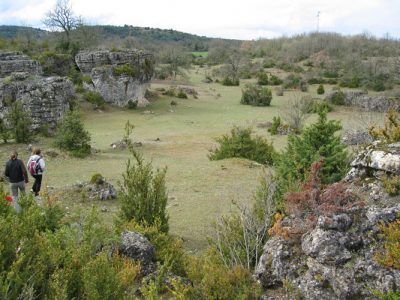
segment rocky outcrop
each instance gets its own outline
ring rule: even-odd
[[[362,129],[354,129],[350,130],[346,130],[342,133],[341,138],[342,143],[346,145],[357,145],[368,144],[372,142],[373,140],[372,136],[369,134],[368,130]]]
[[[396,175],[400,175],[400,143],[391,144],[383,146],[381,146],[379,141],[375,141],[374,143],[367,147],[357,155],[357,157],[352,161],[351,166],[352,168],[346,176],[346,180],[350,181],[356,178],[362,177],[367,175],[372,176],[379,178],[383,175],[389,174]]]
[[[329,217],[320,216],[314,229],[303,235],[300,241],[287,240],[280,237],[273,237],[266,244],[254,276],[267,289],[289,284],[305,299],[377,299],[370,292],[371,288],[385,292],[392,290],[400,289],[400,270],[383,266],[378,263],[375,258],[375,252],[381,248],[378,224],[382,222],[393,222],[400,211],[400,204],[389,208],[380,208],[375,206],[367,208],[355,208],[343,213]]]
[[[67,79],[60,77],[49,77],[45,78],[37,76],[31,76],[26,73],[13,73],[10,78],[0,79],[0,115],[4,115],[9,110],[10,106],[13,102],[18,101],[22,103],[24,109],[30,113],[32,120],[32,127],[35,129],[44,126],[54,129],[59,119],[61,119],[69,108],[71,99],[72,100],[76,97],[72,83]]]
[[[141,275],[148,275],[156,271],[156,267],[155,260],[156,262],[155,254],[155,250],[153,246],[146,237],[139,233],[130,231],[124,231],[121,235],[121,243],[119,247],[119,253],[135,260],[139,261],[141,265]]]
[[[141,51],[128,50],[115,52],[107,51],[99,51],[78,53],[75,58],[77,65],[83,73],[90,73],[91,83],[85,83],[85,88],[94,91],[99,92],[107,103],[123,107],[128,105],[129,101],[140,107],[144,107],[149,103],[145,97],[145,93],[151,78],[154,70],[153,66],[154,64],[152,55]],[[120,68],[126,66],[125,70]]]
[[[27,73],[31,75],[42,75],[42,69],[40,65],[37,61],[31,59],[26,55],[25,55],[20,52],[0,52],[0,78],[8,76],[16,72],[23,72]]]
[[[392,109],[399,111],[400,109],[400,100],[393,97],[389,97],[384,95],[369,95],[363,91],[345,91],[344,94],[345,95],[344,100],[344,105],[354,107],[364,111],[386,112]],[[326,96],[326,100],[329,101],[340,91],[334,91]]]

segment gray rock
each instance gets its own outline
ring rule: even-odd
[[[149,104],[148,100],[145,97],[145,93],[154,71],[154,59],[151,54],[136,50],[130,50],[113,52],[104,50],[104,51],[81,52],[76,55],[75,60],[78,66],[83,73],[90,73],[92,81],[91,84],[85,84],[86,89],[92,90],[100,93],[106,102],[115,105],[122,107],[127,106],[130,101],[134,103],[139,107],[143,107]],[[116,66],[127,64],[134,70],[134,74],[126,74],[116,75],[113,71]]]
[[[23,72],[30,75],[42,75],[42,69],[38,61],[33,60],[26,55],[19,52],[0,52],[0,77],[5,77],[17,72]],[[13,80],[22,80],[15,77],[14,76]],[[19,75],[14,75],[17,76]]]
[[[76,97],[72,83],[67,79],[60,77],[50,77],[46,78],[38,77],[30,77],[22,81],[11,81],[0,79],[0,114],[5,114],[9,109],[11,102],[20,101],[23,105],[23,109],[29,112],[32,119],[32,128],[35,129],[44,125],[49,127],[49,129],[54,129],[57,123],[65,114],[69,110],[70,102]]]
[[[128,257],[132,259],[140,261],[141,265],[141,271],[142,275],[148,275],[156,271],[155,256],[155,251],[153,246],[142,234],[135,232],[128,231],[124,231],[121,235],[121,243],[119,247],[119,253]]]
[[[367,130],[361,129],[356,129],[354,130],[347,130],[342,134],[341,139],[342,143],[346,144],[347,145],[356,145],[372,143],[373,139],[370,135]]]

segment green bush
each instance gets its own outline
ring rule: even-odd
[[[176,96],[177,98],[186,99],[188,98],[187,94],[185,92],[181,90],[179,90]]]
[[[239,86],[240,82],[238,78],[236,78],[224,77],[222,81],[222,85],[227,86]]]
[[[119,215],[119,223],[129,222],[133,220],[140,225],[151,226],[160,221],[160,230],[163,232],[168,232],[168,217],[166,208],[168,197],[165,182],[166,169],[153,171],[151,163],[145,163],[143,157],[133,147],[129,139],[127,139],[129,149],[132,155],[133,161],[129,159],[126,165],[125,173],[122,174],[123,180],[119,183],[120,189],[118,198],[121,204]],[[127,131],[127,136],[129,135]]]
[[[118,65],[113,67],[112,70],[114,76],[118,76],[125,75],[132,77],[135,77],[137,74],[135,67],[129,64],[125,64],[121,65]]]
[[[80,157],[85,157],[91,153],[90,138],[89,132],[84,129],[83,123],[81,119],[81,115],[76,111],[72,111],[67,114],[64,118],[59,125],[57,134],[54,142],[55,146],[62,150],[69,151],[73,156]]]
[[[137,103],[138,103],[137,101],[129,100],[127,103],[127,108],[130,109],[137,109]]]
[[[83,98],[90,103],[96,108],[104,108],[105,104],[105,101],[101,94],[98,92],[92,91],[88,91],[84,94]]]
[[[291,181],[297,181],[304,182],[308,175],[312,163],[315,161],[323,160],[323,165],[320,171],[321,179],[323,183],[330,183],[338,181],[344,176],[348,169],[348,156],[345,145],[340,142],[340,138],[334,134],[342,128],[338,121],[331,120],[327,121],[327,113],[324,111],[320,111],[318,121],[304,129],[300,136],[290,135],[288,139],[288,144],[285,150],[282,154],[277,164],[277,170],[278,178],[282,178],[283,191]]]
[[[317,94],[320,95],[324,94],[325,92],[324,88],[322,84],[320,84],[317,90]]]
[[[32,137],[32,133],[31,128],[32,120],[28,112],[24,111],[23,106],[21,102],[16,101],[11,104],[10,110],[6,116],[10,129],[11,135],[17,143],[25,143],[31,141]]]
[[[268,77],[267,73],[263,72],[259,72],[257,75],[258,81],[257,79],[257,84],[260,85],[268,85]]]
[[[302,80],[301,76],[293,74],[290,74],[285,78],[284,83],[284,88],[289,89],[287,88],[291,88],[295,89],[300,88],[300,83],[301,85]]]
[[[317,112],[324,111],[329,112],[333,111],[333,109],[331,105],[325,101],[315,101],[313,106],[312,109],[312,113],[319,113]]]
[[[400,176],[393,176],[391,177],[385,177],[382,181],[384,187],[387,193],[391,196],[396,196],[400,194]]]
[[[266,87],[262,87],[257,85],[251,84],[246,84],[242,92],[241,104],[251,105],[256,106],[269,106],[271,102],[272,98],[272,93],[270,89]]]
[[[70,76],[71,71],[74,67],[73,58],[70,54],[66,54],[58,53],[50,51],[45,51],[44,53],[40,54],[37,58],[42,67],[44,77],[45,76],[55,76],[53,75],[62,76]]]
[[[0,138],[4,141],[2,142],[7,143],[10,138],[10,136],[11,132],[9,127],[3,117],[0,117]]]
[[[219,147],[213,150],[210,150],[209,159],[212,160],[221,160],[221,159],[237,157],[246,158],[264,164],[273,164],[274,160],[276,157],[276,153],[272,145],[264,138],[260,136],[256,136],[252,139],[252,128],[241,128],[236,126],[231,129],[231,135],[225,135],[215,140],[219,143]]]
[[[312,77],[314,78],[311,78],[307,81],[309,85],[310,84],[323,84],[327,82],[322,78],[318,78]]]
[[[340,91],[335,91],[330,100],[334,105],[344,105],[345,103],[345,95],[343,91],[339,90]]]
[[[82,80],[82,75],[78,68],[75,66],[71,66],[69,72],[68,70],[68,75],[67,75],[69,79],[73,82],[73,84],[77,86],[81,86],[83,81]]]
[[[268,128],[268,132],[272,135],[274,135],[278,134],[278,130],[281,125],[282,125],[282,121],[280,117],[279,116],[277,117],[274,116],[273,119],[272,124],[270,128]]]
[[[270,78],[269,82],[271,86],[272,85],[281,85],[283,82],[283,80],[282,80],[278,77],[275,75],[271,75]]]

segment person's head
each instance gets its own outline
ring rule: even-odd
[[[16,160],[18,156],[17,150],[16,152],[15,150],[11,152],[10,159],[12,160]]]
[[[40,155],[41,153],[41,152],[40,148],[34,148],[33,150],[33,154]]]

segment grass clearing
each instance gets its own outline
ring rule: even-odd
[[[211,227],[217,216],[232,211],[232,200],[251,201],[253,193],[258,185],[258,179],[262,172],[262,168],[251,168],[250,162],[242,159],[230,159],[219,161],[209,161],[207,157],[208,150],[215,146],[215,138],[230,131],[233,125],[246,126],[253,126],[255,132],[268,138],[278,150],[283,149],[286,143],[286,136],[270,136],[265,128],[256,128],[258,122],[272,121],[273,116],[281,115],[290,98],[300,93],[287,91],[283,97],[277,97],[273,92],[273,99],[270,107],[254,107],[240,104],[241,87],[226,87],[216,83],[206,84],[201,82],[204,77],[205,69],[200,68],[191,71],[189,84],[199,92],[198,98],[181,99],[162,97],[144,109],[130,110],[111,108],[104,112],[89,110],[85,113],[84,123],[92,138],[92,146],[100,151],[85,159],[62,157],[53,158],[45,157],[47,168],[43,183],[56,189],[82,181],[89,181],[93,173],[100,173],[115,185],[124,171],[129,154],[127,150],[115,150],[110,147],[111,143],[121,139],[124,133],[124,125],[128,119],[134,125],[133,140],[144,145],[138,149],[144,154],[145,159],[153,161],[153,166],[161,168],[167,166],[167,185],[170,198],[168,208],[170,219],[170,232],[183,238],[187,248],[195,251],[203,248],[206,244],[206,239],[212,232]],[[78,194],[71,194],[63,198],[63,205],[71,210],[84,209],[93,205],[107,207],[109,211],[102,214],[104,222],[111,222],[114,214],[119,209],[116,201],[105,202],[81,201]],[[344,108],[340,108],[329,114],[329,118],[340,119],[345,124],[351,124],[355,119],[355,115],[359,116],[364,114]],[[5,162],[11,149],[17,147],[23,160],[27,161],[29,154],[25,145],[0,145],[1,152],[0,159]],[[51,139],[42,138],[33,145],[38,146],[45,152],[51,146]],[[152,84],[152,88],[162,87],[167,88],[169,83],[158,82]],[[310,93],[315,96],[317,85],[310,87]],[[314,114],[306,122],[311,122],[317,118]],[[177,106],[170,106],[171,100],[177,102]],[[331,88],[326,86],[327,91]]]

